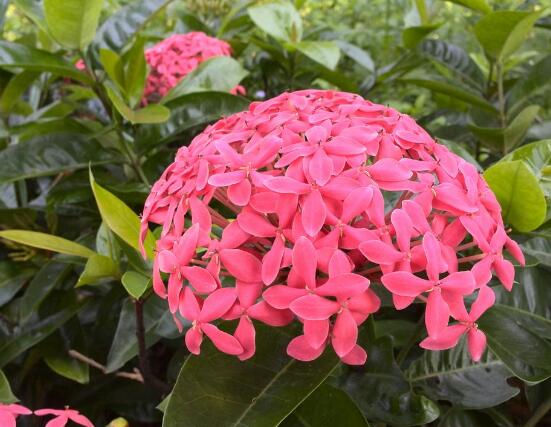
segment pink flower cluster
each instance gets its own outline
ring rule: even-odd
[[[211,57],[222,56],[231,56],[231,46],[224,41],[208,36],[201,32],[192,32],[184,34],[176,34],[162,41],[145,52],[146,61],[151,69],[147,79],[144,94],[147,100],[158,99],[166,95],[183,78],[200,64]],[[245,94],[244,88],[238,85],[231,93]]]
[[[55,409],[41,409],[34,411],[34,414],[38,416],[51,416],[55,417],[48,421],[45,427],[62,427],[66,425],[71,421],[84,427],[94,427],[91,421],[76,410],[66,408],[61,410]],[[21,405],[15,404],[4,404],[0,403],[0,426],[5,427],[16,427],[16,420],[19,415],[29,415],[33,414],[33,411]]]
[[[370,287],[383,285],[391,294],[396,308],[402,310],[417,300],[426,303],[425,317],[428,336],[420,345],[428,349],[446,349],[455,346],[464,333],[473,359],[479,360],[485,348],[485,334],[478,329],[476,321],[494,302],[494,293],[488,285],[494,271],[507,290],[513,286],[514,267],[502,254],[505,247],[521,264],[525,261],[517,244],[506,235],[497,200],[474,167],[433,140],[412,118],[353,94],[330,91],[306,90],[281,95],[268,101],[251,104],[249,110],[222,119],[197,136],[189,146],[180,147],[175,160],[154,185],[143,209],[141,239],[145,236],[149,222],[163,225],[154,260],[153,289],[165,299],[178,324],[182,318],[192,323],[184,338],[189,351],[198,355],[205,335],[222,351],[245,360],[255,353],[255,320],[273,326],[283,326],[295,320],[302,324],[303,332],[288,344],[287,354],[305,362],[317,358],[330,345],[345,364],[363,364],[368,354],[357,343],[359,325],[380,308],[380,300]],[[238,320],[238,326],[232,334],[216,327],[215,320]]]

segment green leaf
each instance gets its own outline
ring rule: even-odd
[[[90,85],[92,82],[91,78],[84,73],[76,69],[73,64],[65,60],[60,56],[38,49],[20,44],[4,41],[0,41],[0,68],[10,69],[19,68],[26,70],[38,72],[50,72],[54,74],[71,78]]]
[[[250,360],[243,362],[218,350],[209,342],[204,342],[199,356],[191,355],[183,365],[171,395],[163,421],[163,427],[175,427],[197,425],[214,426],[218,425],[231,426],[277,426],[327,378],[339,364],[337,357],[329,351],[315,361],[307,363],[297,361],[286,355],[285,349],[292,336],[286,329],[276,329],[256,324],[256,353]]]
[[[481,70],[466,51],[460,47],[442,40],[436,39],[427,39],[422,42],[418,49],[421,54],[444,66],[459,76],[466,80],[468,84],[474,86],[480,90],[485,89],[485,78]]]
[[[135,34],[139,32],[143,27],[169,4],[174,0],[136,0],[120,8],[106,20],[102,24],[97,31],[94,43],[100,47],[110,49],[116,51],[120,51]]]
[[[0,238],[2,238],[26,245],[59,253],[87,258],[96,254],[95,252],[88,248],[82,245],[64,238],[49,234],[26,230],[5,230],[0,232]]]
[[[22,143],[10,146],[0,152],[0,183],[11,182],[23,179],[57,174],[87,167],[90,164],[94,165],[120,161],[118,157],[111,154],[96,141],[80,134],[68,133],[64,134],[51,134],[38,136]]]
[[[147,67],[144,53],[145,41],[142,37],[137,37],[131,48],[127,51],[123,57],[124,67],[124,91],[131,107],[133,108],[141,102],[143,95],[147,73]]]
[[[337,426],[356,427],[369,427],[369,423],[365,419],[363,415],[351,398],[344,392],[328,384],[324,383],[313,392],[281,425],[281,427],[333,427]]]
[[[248,14],[256,26],[269,35],[280,41],[297,42],[302,39],[302,19],[292,3],[288,1],[283,0],[252,6],[247,9]]]
[[[113,260],[106,256],[98,254],[95,254],[87,260],[84,270],[80,276],[76,285],[76,287],[93,284],[108,279],[120,277],[119,269],[117,265]]]
[[[103,5],[103,0],[44,0],[44,12],[49,31],[53,37],[59,44],[68,49],[83,50],[94,38]]]
[[[143,108],[136,110],[132,110],[125,102],[116,91],[106,86],[107,93],[110,99],[117,110],[125,119],[134,124],[138,124],[142,123],[146,124],[166,122],[170,116],[170,110],[162,105],[156,104],[151,104]]]
[[[0,372],[0,404],[9,404],[18,402],[18,400],[11,390],[10,385],[5,375],[1,369]]]
[[[132,211],[124,202],[95,182],[94,177],[90,169],[90,182],[100,214],[103,220],[113,232],[134,249],[140,251],[139,242],[140,224],[140,220],[137,214]],[[149,258],[153,258],[153,252],[155,245],[155,240],[152,234],[148,230],[144,243],[145,251]]]
[[[130,296],[138,300],[151,285],[151,279],[137,272],[133,271],[126,271],[122,277],[121,281]]]
[[[249,104],[248,100],[227,93],[215,92],[203,92],[181,96],[165,104],[172,111],[169,120],[162,124],[141,126],[138,130],[136,138],[138,148],[142,152],[150,148],[169,142],[185,131],[219,119],[220,117],[225,116],[245,110]]]
[[[474,93],[470,92],[458,87],[457,85],[453,85],[440,81],[421,79],[401,79],[401,81],[421,87],[425,88],[434,92],[443,94],[464,102],[466,103],[493,113],[497,113],[496,108],[490,103],[483,98]]]
[[[89,366],[73,358],[66,354],[58,354],[58,355],[45,356],[44,360],[48,367],[59,375],[81,384],[87,384],[89,381]]]
[[[510,113],[514,113],[533,96],[540,94],[549,88],[551,84],[551,79],[549,79],[549,71],[551,68],[551,55],[548,55],[532,66],[525,72],[524,72],[511,88],[508,92],[507,99],[507,105]]]
[[[119,89],[123,88],[125,84],[125,79],[123,66],[122,61],[119,55],[113,51],[106,49],[100,49],[99,52],[100,62],[111,81],[116,84]]]
[[[20,97],[38,77],[39,73],[35,71],[29,71],[27,70],[15,75],[9,82],[3,90],[0,99],[0,112],[8,113],[16,103]]]
[[[523,251],[526,256],[526,262],[528,266],[531,258],[535,259],[534,265],[541,264],[551,267],[551,239],[548,237],[536,237],[528,240],[522,243],[521,247]]]
[[[421,357],[411,364],[406,373],[408,379],[414,387],[420,387],[426,395],[435,400],[447,400],[455,406],[477,409],[487,408],[496,406],[508,400],[519,393],[519,389],[509,385],[506,380],[512,375],[504,364],[488,351],[479,362],[472,362],[463,338],[459,345],[450,350],[442,351],[425,351]]]
[[[503,161],[495,164],[484,172],[484,177],[487,182],[495,194],[503,210],[502,214],[505,221],[520,231],[530,231],[535,229],[545,221],[547,207],[545,197],[536,177],[530,170],[523,161],[516,160],[514,161]]]
[[[375,65],[371,56],[367,51],[355,45],[342,40],[336,40],[335,42],[342,52],[349,57],[369,71],[374,72],[375,70]]]
[[[10,301],[15,295],[33,275],[34,270],[25,266],[17,265],[21,263],[16,263],[8,261],[0,261],[0,307]]]
[[[487,14],[478,21],[474,28],[475,35],[487,54],[496,59],[497,61],[502,62],[519,48],[528,36],[541,12],[499,11]]]
[[[490,415],[480,411],[469,411],[456,408],[452,408],[439,420],[438,427],[499,427],[514,427],[506,424],[505,425],[494,423]]]
[[[436,403],[421,395],[417,395],[412,392],[409,384],[394,359],[391,339],[387,336],[378,339],[369,346],[369,356],[366,365],[360,369],[351,371],[342,381],[339,386],[354,400],[367,419],[392,425],[409,426],[427,424],[438,418],[439,414],[439,409]]]
[[[340,59],[340,50],[337,44],[332,41],[303,41],[292,44],[292,46],[305,55],[314,61],[334,71]]]
[[[453,3],[463,6],[472,10],[481,12],[485,14],[492,12],[492,9],[486,0],[445,0]]]
[[[504,139],[505,149],[508,151],[517,147],[522,143],[526,134],[535,120],[540,108],[538,105],[532,105],[523,109],[511,122],[504,131]]]
[[[47,27],[41,3],[34,0],[11,0],[11,3],[17,7],[21,12],[33,22],[37,25],[37,26],[42,32],[47,33]]]
[[[414,49],[425,37],[438,28],[442,25],[438,23],[439,24],[432,24],[428,25],[416,26],[405,28],[402,32],[402,39],[404,46],[410,49]]]
[[[134,303],[128,299],[123,303],[117,327],[107,359],[107,372],[110,373],[122,368],[126,363],[138,354],[138,344],[136,336],[136,320]],[[146,346],[149,347],[158,341],[161,337],[154,333],[162,318],[166,311],[166,302],[159,298],[150,298],[144,303],[143,310]]]
[[[240,83],[241,81],[248,73],[235,59],[225,56],[219,56],[210,58],[202,63],[195,69],[184,77],[163,99],[163,104],[167,102],[184,95],[196,92],[207,92],[211,91],[222,92],[228,92]]]

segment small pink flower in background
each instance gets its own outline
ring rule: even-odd
[[[43,409],[35,410],[34,414],[38,416],[53,416],[55,417],[48,421],[45,427],[63,427],[67,425],[70,420],[77,424],[84,427],[94,427],[93,423],[87,418],[81,414],[76,410],[66,408],[61,410],[57,409]]]
[[[143,210],[141,234],[143,240],[150,222],[163,226],[154,262],[154,291],[167,301],[177,323],[180,316],[192,324],[185,334],[187,348],[198,355],[205,334],[219,350],[246,360],[255,354],[255,321],[276,327],[298,322],[303,332],[288,343],[287,354],[301,361],[314,360],[330,346],[345,364],[364,364],[368,354],[358,343],[359,328],[381,305],[374,286],[390,292],[396,309],[403,309],[416,300],[426,303],[427,338],[421,344],[424,348],[438,350],[454,347],[464,333],[473,360],[479,360],[485,348],[485,334],[478,329],[477,320],[494,302],[494,293],[487,285],[494,272],[507,290],[514,281],[514,267],[503,255],[506,250],[522,264],[525,260],[518,246],[506,234],[497,200],[475,168],[430,137],[414,120],[390,108],[372,103],[357,95],[335,91],[303,90],[252,104],[248,110],[217,121],[181,150],[153,187]],[[237,325],[233,333],[212,323],[234,321]],[[159,58],[158,67],[167,67]]]
[[[17,404],[0,404],[0,426],[5,427],[16,427],[16,420],[19,415],[31,415],[32,411],[25,407]]]
[[[150,68],[150,72],[147,78],[144,94],[146,100],[158,100],[167,94],[184,77],[207,59],[218,56],[231,56],[231,47],[227,42],[208,36],[201,32],[192,32],[184,34],[176,34],[147,49],[145,53],[146,60]],[[243,95],[246,93],[245,88],[237,85],[230,93]]]

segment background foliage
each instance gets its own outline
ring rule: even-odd
[[[122,416],[133,426],[161,425],[170,426],[386,426],[519,426],[551,425],[545,415],[551,408],[551,209],[551,18],[546,11],[550,1],[520,0],[330,0],[305,0],[270,2],[215,0],[43,0],[0,0],[0,211],[0,402],[22,401],[31,408],[69,405],[82,411],[100,426]],[[144,261],[137,251],[138,213],[153,181],[171,161],[178,146],[188,143],[207,123],[246,108],[251,99],[265,99],[286,90],[311,87],[332,88],[354,92],[412,115],[444,144],[479,167],[501,202],[506,222],[528,256],[528,267],[517,270],[516,284],[511,294],[496,286],[498,304],[480,320],[491,348],[480,363],[472,364],[463,346],[445,352],[426,352],[417,347],[421,311],[414,307],[397,314],[388,304],[361,334],[370,354],[367,365],[360,369],[343,366],[329,353],[309,365],[291,360],[284,354],[290,331],[258,329],[257,356],[246,364],[206,347],[201,357],[188,358],[180,337],[161,300],[150,295],[150,259]],[[160,104],[140,105],[146,71],[143,49],[169,35],[199,30],[231,42],[235,59],[210,60],[178,85]],[[247,88],[247,98],[226,93],[240,82]],[[156,237],[153,232],[145,242],[150,258]],[[78,71],[73,64],[83,57],[88,71]]]

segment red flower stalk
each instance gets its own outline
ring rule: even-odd
[[[494,294],[488,286],[493,270],[508,290],[514,282],[514,268],[503,256],[504,247],[521,263],[525,261],[517,244],[506,235],[497,200],[474,167],[433,140],[413,119],[385,106],[374,104],[357,95],[331,91],[304,90],[279,96],[264,102],[251,104],[249,110],[218,121],[177,152],[176,159],[154,185],[143,210],[141,237],[145,236],[149,222],[163,225],[154,263],[154,292],[168,300],[169,307],[179,325],[182,317],[193,324],[186,334],[188,350],[198,355],[205,334],[220,350],[245,360],[254,354],[255,340],[254,320],[278,327],[295,320],[303,325],[303,334],[289,342],[287,353],[298,360],[315,360],[329,344],[346,364],[363,364],[368,355],[357,343],[359,326],[380,307],[380,301],[370,287],[379,282],[391,293],[397,310],[407,307],[417,298],[426,301],[426,324],[429,337],[420,344],[427,349],[450,349],[466,332],[472,358],[478,361],[485,347],[485,337],[475,320],[494,303]],[[218,329],[212,322],[239,319],[239,324],[233,335]],[[465,297],[475,297],[469,312],[465,306]],[[469,260],[477,260],[470,270]]]

